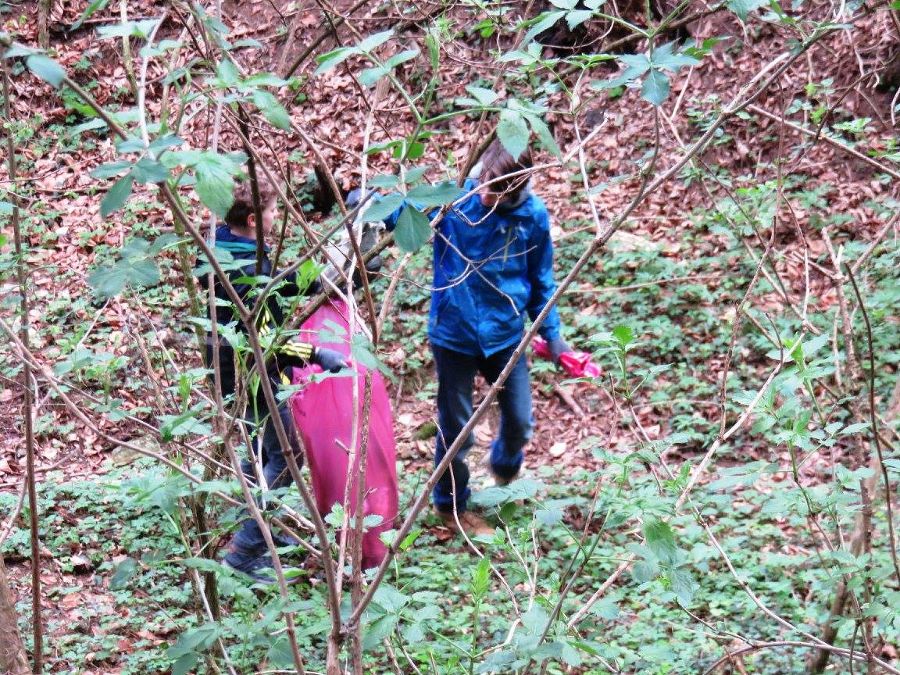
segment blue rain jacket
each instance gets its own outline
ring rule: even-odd
[[[526,313],[532,320],[541,312],[556,288],[553,276],[553,254],[548,211],[540,198],[529,192],[522,203],[505,209],[500,206],[492,211],[481,204],[478,194],[474,194],[448,212],[436,228],[433,246],[434,277],[429,320],[429,337],[433,344],[467,354],[489,356],[516,344],[523,336]],[[548,342],[560,336],[560,321],[557,310],[553,306],[538,331]],[[389,229],[393,229],[402,207],[385,222]],[[470,178],[464,185],[465,193],[475,189],[478,183]]]

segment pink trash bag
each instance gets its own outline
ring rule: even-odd
[[[601,374],[601,368],[592,361],[590,353],[570,351],[560,355],[559,364],[562,369],[569,375],[576,378],[585,377],[599,377]],[[553,359],[547,342],[542,337],[535,337],[532,342],[533,349],[535,354],[545,359]]]
[[[381,515],[382,522],[364,533],[362,547],[362,569],[374,568],[383,560],[387,550],[378,535],[393,528],[398,508],[398,488],[396,472],[396,450],[390,402],[382,375],[377,371],[371,371],[355,361],[351,365],[360,374],[356,378],[345,374],[310,383],[310,375],[323,372],[318,365],[293,369],[292,384],[304,384],[304,388],[290,399],[295,423],[304,445],[318,511],[325,517],[335,504],[343,504],[348,478],[352,476],[350,488],[350,514],[355,513],[359,471],[358,456],[349,472],[349,449],[360,449],[364,405],[365,373],[370,371],[372,379],[363,510],[365,515]],[[350,356],[349,314],[345,302],[333,300],[322,305],[301,327],[300,340],[322,345]],[[354,382],[358,391],[357,444],[351,443]],[[328,335],[320,337],[320,331]]]

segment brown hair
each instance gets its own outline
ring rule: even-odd
[[[253,198],[250,180],[245,180],[236,184],[234,190],[234,201],[227,213],[225,219],[226,224],[231,227],[246,227],[250,216],[254,214]],[[270,204],[276,200],[278,196],[274,186],[264,177],[260,176],[257,181],[260,203],[263,210]]]
[[[494,139],[482,155],[480,159],[482,166],[479,179],[482,184],[490,183],[490,190],[495,193],[504,194],[506,199],[515,199],[526,185],[529,177],[528,173],[502,178],[508,174],[524,171],[532,168],[533,162],[531,151],[528,147],[521,153],[518,159],[514,159],[508,151],[504,148],[499,139]]]

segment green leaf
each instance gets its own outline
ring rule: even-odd
[[[500,120],[497,127],[497,135],[501,143],[514,160],[517,160],[528,145],[530,134],[528,127],[521,113],[513,111],[505,108],[500,114]]]
[[[5,201],[0,201],[0,215],[8,215],[12,214],[15,207],[12,203]]]
[[[594,13],[590,10],[575,10],[567,13],[566,16],[566,22],[570,31],[575,29],[575,28],[591,18]]]
[[[133,575],[138,569],[138,562],[129,556],[124,560],[118,564],[112,577],[109,584],[110,590],[116,591],[121,590],[126,587],[127,583]]]
[[[196,191],[202,202],[217,216],[224,217],[233,203],[234,176],[238,173],[239,167],[232,158],[209,151],[204,151],[199,154],[194,168],[197,180]]]
[[[173,664],[171,671],[172,675],[186,675],[192,671],[197,663],[200,655],[194,652],[188,652],[177,658]]]
[[[318,65],[315,74],[321,74],[330,70],[358,52],[357,48],[345,47],[341,47],[316,58]]]
[[[403,195],[396,193],[392,193],[377,201],[373,201],[366,210],[363,216],[363,222],[371,222],[383,220],[389,216],[399,207],[404,203],[404,199]]]
[[[216,72],[218,83],[224,88],[233,86],[240,81],[240,74],[232,60],[226,57],[221,60],[217,65]]]
[[[101,217],[105,218],[123,206],[131,193],[134,179],[130,173],[114,183],[102,200],[100,210]]]
[[[676,552],[676,548],[674,538],[674,533],[668,523],[659,519],[646,519],[643,527],[643,531],[649,548],[661,561],[672,561]]]
[[[147,20],[130,21],[107,26],[98,27],[97,34],[100,39],[106,39],[120,37],[133,37],[146,39],[159,23],[160,19],[151,19]]]
[[[102,179],[108,179],[121,174],[123,170],[131,168],[133,163],[126,161],[116,161],[118,162],[107,163],[99,166],[90,171],[90,175],[95,178]]]
[[[380,174],[369,179],[368,183],[369,187],[374,188],[391,189],[395,187],[399,184],[399,177],[392,174]]]
[[[137,162],[132,170],[131,174],[136,182],[145,184],[150,183],[160,183],[166,181],[169,175],[168,169],[158,162],[150,159],[149,157],[144,157]]]
[[[764,6],[769,5],[768,0],[729,0],[726,6],[739,17],[742,22],[746,22],[750,12]]]
[[[418,206],[425,207],[436,207],[451,203],[460,197],[465,192],[452,181],[445,181],[434,185],[422,185],[412,188],[407,195],[407,199]]]
[[[330,512],[324,518],[325,522],[335,528],[339,528],[342,527],[345,515],[345,511],[342,504],[336,502],[332,507]]]
[[[490,561],[486,555],[480,559],[473,576],[472,587],[472,592],[476,599],[482,599],[487,591],[490,578]]]
[[[562,18],[566,15],[566,11],[562,10],[557,10],[544,13],[538,16],[536,21],[525,35],[521,44],[525,45],[532,41],[539,34],[551,28]]]
[[[77,30],[83,23],[86,19],[90,18],[93,14],[102,9],[107,5],[109,0],[92,0],[85,9],[79,18],[72,24],[71,29],[73,31]]]
[[[651,69],[643,84],[641,93],[642,97],[657,107],[661,105],[669,94],[670,88],[668,77],[661,70]]]
[[[481,106],[489,106],[497,100],[498,95],[492,90],[473,85],[467,85],[466,89],[477,101]]]
[[[29,69],[36,76],[57,88],[61,85],[66,75],[65,71],[57,62],[43,54],[32,54],[26,58],[26,64]]]
[[[288,113],[275,96],[269,92],[264,90],[255,90],[252,96],[253,103],[263,114],[270,123],[277,128],[285,131],[291,129],[291,119]]]
[[[370,52],[387,41],[393,34],[394,30],[390,29],[389,30],[374,34],[364,39],[357,45],[357,49],[361,52]]]
[[[429,219],[422,213],[408,204],[400,214],[394,233],[395,239],[398,245],[403,251],[411,253],[416,251],[427,242],[431,234]]]
[[[624,347],[634,341],[634,335],[632,329],[626,325],[618,325],[612,329],[612,334],[619,344]]]
[[[654,51],[651,57],[652,64],[657,68],[670,70],[674,72],[685,66],[691,66],[699,64],[700,60],[690,55],[683,53],[674,53],[674,50],[677,45],[674,41],[661,46]]]
[[[552,133],[546,123],[540,118],[535,115],[528,115],[527,119],[532,131],[534,131],[542,147],[558,158],[562,157],[561,151],[554,138]]]
[[[358,76],[360,84],[366,87],[370,87],[377,83],[380,79],[389,73],[390,69],[383,66],[376,66],[378,67],[367,68],[361,71]]]
[[[382,615],[364,628],[362,642],[362,646],[365,651],[369,651],[379,646],[383,640],[393,633],[400,617],[396,614]]]

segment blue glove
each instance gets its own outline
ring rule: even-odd
[[[565,353],[572,351],[570,346],[560,337],[558,337],[549,342],[548,347],[550,351],[553,362],[558,365],[560,356]]]
[[[322,347],[315,347],[311,361],[315,364],[319,365],[324,370],[333,373],[338,373],[341,369],[349,367],[343,355],[337,351]]]

